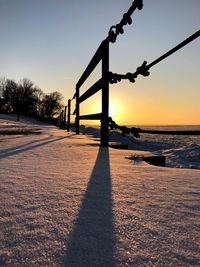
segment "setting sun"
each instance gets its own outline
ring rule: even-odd
[[[125,113],[125,109],[123,103],[121,103],[118,99],[114,98],[111,98],[109,105],[109,116],[112,117],[113,120],[117,122],[115,123],[121,123],[119,124],[123,123],[123,119],[126,115]]]
[[[111,102],[109,105],[109,116],[112,117],[115,115],[117,110],[115,109],[117,109],[116,105],[115,105]]]
[[[124,103],[119,100],[119,98],[115,97],[110,97],[109,106],[109,116],[113,118],[112,119],[118,123],[125,123],[124,120],[127,114],[126,113]],[[99,96],[95,96],[92,101],[81,105],[81,114],[91,114],[100,113],[102,112],[101,97]],[[95,124],[98,122],[96,121],[90,121],[86,122],[86,121],[83,123],[90,124]]]

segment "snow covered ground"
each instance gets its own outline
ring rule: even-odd
[[[141,137],[139,139],[135,138],[131,135],[123,137],[119,131],[113,130],[110,134],[110,140],[120,142],[127,144],[129,149],[133,150],[133,154],[132,158],[134,159],[140,158],[136,156],[135,150],[146,151],[152,152],[157,155],[166,156],[166,166],[174,168],[183,168],[200,169],[200,136],[179,136],[163,135],[141,134]],[[94,135],[95,136],[99,136],[99,129],[92,127],[82,127],[82,132]],[[200,130],[200,126],[182,126],[172,127],[171,125],[171,130]],[[145,127],[147,128],[159,130],[160,128],[165,130],[169,130],[168,127]]]
[[[139,155],[146,153],[140,149],[135,151],[100,148],[98,139],[87,135],[76,135],[72,132],[68,133],[53,126],[24,120],[22,126],[31,129],[36,128],[40,133],[5,135],[0,135],[0,199],[1,203],[0,230],[0,266],[28,266],[112,266],[200,266],[200,170],[156,167],[139,160],[132,161],[127,159],[134,154]],[[0,120],[0,125],[9,128],[19,128],[19,123],[4,118]]]

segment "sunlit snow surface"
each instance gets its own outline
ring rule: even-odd
[[[143,134],[139,140],[132,137],[128,137],[132,142],[147,148],[147,150],[152,151],[156,154],[160,155],[164,155],[166,158],[166,167],[187,168],[193,168],[200,169],[200,136],[176,136],[168,135],[170,136],[164,135],[148,135]],[[199,125],[198,127],[193,127],[192,129],[196,130],[200,129]],[[177,127],[176,130],[180,127]]]
[[[94,135],[76,135],[72,132],[68,133],[53,126],[24,121],[24,127],[40,129],[41,134],[0,135],[0,199],[1,203],[0,230],[0,266],[19,267],[58,266],[165,266],[200,266],[200,170],[156,167],[141,161],[135,161],[127,159],[132,155],[141,155],[148,152],[143,144],[131,142],[132,148],[137,146],[138,150],[122,150],[102,148],[98,147],[99,141]],[[120,135],[112,133],[113,140],[122,140]],[[10,125],[17,122],[9,121]],[[168,147],[166,152],[172,149]],[[5,118],[2,125],[6,123]]]
[[[170,167],[187,168],[196,168],[200,169],[200,136],[182,135],[177,136],[175,135],[162,135],[142,134],[140,138],[141,142],[149,144],[149,145],[156,144],[160,147],[156,153],[156,154],[160,154],[166,156],[166,166]],[[160,126],[154,127],[150,126],[148,127],[143,127],[146,129],[151,128],[149,129],[164,130],[196,130],[200,131],[200,126]]]

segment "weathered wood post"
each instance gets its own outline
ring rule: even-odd
[[[59,127],[61,127],[62,117],[60,112],[59,119]]]
[[[60,127],[61,129],[63,125],[63,115],[64,111],[62,110],[61,114]]]
[[[80,106],[79,99],[79,88],[80,87],[76,86],[76,109],[75,107],[76,111],[76,117],[75,121],[76,129],[76,134],[79,134],[79,123],[80,125],[79,119],[80,115],[79,104]]]
[[[70,122],[71,108],[71,101],[69,98],[68,103],[68,108],[67,121],[67,130],[69,133],[70,129]]]
[[[102,54],[102,108],[101,127],[101,146],[104,147],[108,147],[109,139],[108,119],[109,115],[109,81],[108,77],[109,73],[109,43],[106,39],[104,42]]]
[[[64,114],[63,123],[63,129],[66,129],[66,118],[67,106],[65,106]]]

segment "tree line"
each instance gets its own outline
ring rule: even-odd
[[[26,78],[23,79],[18,82],[16,82],[13,80],[5,78],[0,78],[0,113],[6,113],[17,114],[19,120],[19,116],[22,115],[30,116],[43,119],[53,119],[57,115],[58,115],[63,107],[62,102],[64,97],[60,93],[56,91],[48,94],[46,94],[39,88],[30,80]]]

